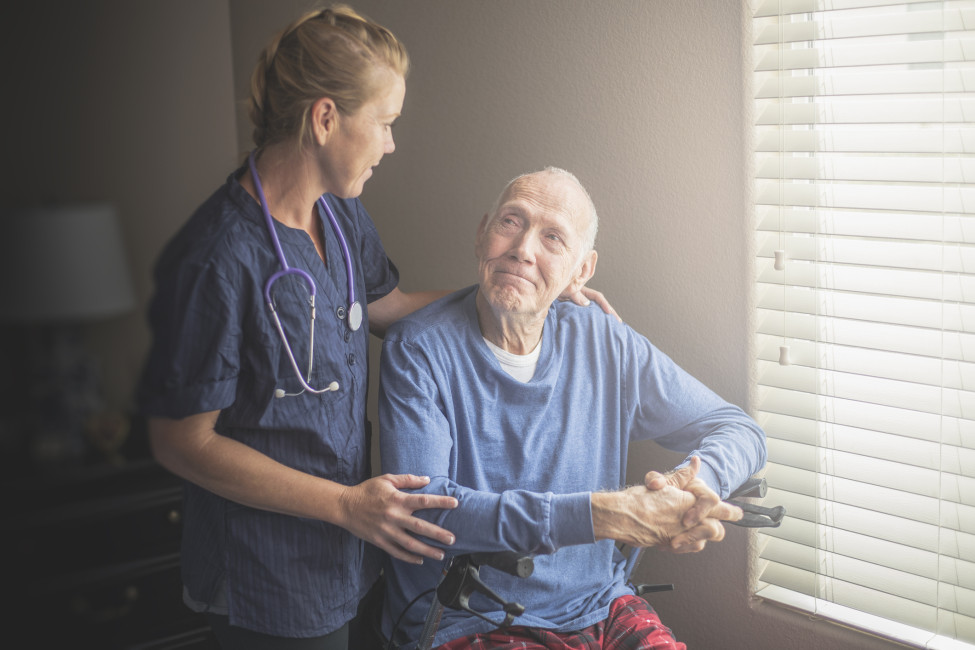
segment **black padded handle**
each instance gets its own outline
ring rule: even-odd
[[[480,566],[489,566],[516,577],[526,578],[532,575],[534,568],[533,557],[512,551],[503,551],[492,553],[473,553],[469,555],[471,563]]]

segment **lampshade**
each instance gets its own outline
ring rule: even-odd
[[[88,321],[122,314],[134,308],[134,296],[117,217],[113,207],[104,203],[33,208],[7,215],[0,239],[0,321],[27,323],[66,321]]]

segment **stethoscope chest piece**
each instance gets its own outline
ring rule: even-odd
[[[353,331],[357,331],[361,325],[363,317],[363,313],[361,305],[357,300],[350,305],[347,318],[348,327]]]

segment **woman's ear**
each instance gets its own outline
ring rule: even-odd
[[[334,101],[327,97],[323,97],[313,103],[310,112],[312,134],[315,142],[320,145],[324,145],[334,133],[337,128],[339,118],[339,114]]]

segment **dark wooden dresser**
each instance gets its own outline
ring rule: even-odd
[[[211,650],[218,648],[203,617],[190,611],[182,604],[179,550],[182,525],[180,481],[152,460],[145,445],[128,443],[120,463],[90,458],[61,468],[9,468],[2,481],[11,517],[3,519],[2,536],[4,570],[6,638],[25,640],[19,647],[42,648],[143,649],[185,648]]]

